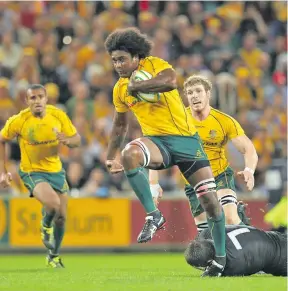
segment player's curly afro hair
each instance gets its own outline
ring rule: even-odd
[[[107,51],[110,55],[113,51],[120,50],[130,53],[133,57],[134,56],[138,55],[140,59],[149,56],[152,46],[152,42],[148,39],[146,35],[141,33],[137,28],[127,28],[123,29],[118,29],[113,32],[106,38],[105,45]]]

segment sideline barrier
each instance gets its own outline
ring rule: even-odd
[[[117,198],[109,199],[79,198],[81,199],[70,199],[69,202],[65,237],[63,243],[63,248],[79,250],[87,248],[91,249],[112,248],[110,249],[122,248],[127,249],[137,244],[137,237],[143,226],[145,214],[139,202],[135,200]],[[34,199],[26,198],[10,198],[12,199],[0,200],[0,246],[5,248],[22,249],[30,248],[34,249],[43,248],[40,236],[41,204]],[[186,199],[174,199],[172,200],[162,200],[160,207],[167,221],[166,230],[157,232],[152,242],[145,244],[141,244],[141,248],[161,247],[161,245],[172,248],[186,245],[196,234],[196,228],[190,213],[189,205]],[[267,201],[245,201],[248,205],[248,214],[252,220],[252,225],[266,230],[270,228],[263,220],[264,214],[267,210]]]

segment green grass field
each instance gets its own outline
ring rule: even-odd
[[[286,290],[287,283],[286,278],[280,278],[264,275],[241,278],[199,278],[201,272],[191,268],[185,262],[182,254],[168,254],[119,254],[104,255],[100,254],[80,255],[63,255],[63,261],[67,267],[64,269],[47,269],[44,263],[45,261],[43,256],[37,255],[0,256],[0,291],[6,291],[75,291],[168,291],[251,291],[282,291]]]

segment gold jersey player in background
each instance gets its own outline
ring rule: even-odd
[[[237,197],[235,191],[234,173],[230,166],[225,154],[225,147],[229,139],[233,144],[243,155],[245,162],[245,169],[237,174],[243,177],[249,191],[253,190],[254,184],[254,172],[258,161],[258,157],[254,146],[250,139],[246,136],[240,124],[232,117],[210,106],[210,101],[212,86],[211,82],[204,77],[197,75],[193,75],[184,82],[184,92],[190,106],[186,109],[188,114],[192,117],[192,121],[196,128],[203,143],[204,149],[209,159],[216,183],[217,195],[220,202],[225,212],[226,224],[231,225],[242,224],[241,220],[246,224],[247,222],[244,211],[240,211],[241,215],[240,220],[237,210]],[[186,184],[185,189],[185,193],[189,200],[191,211],[199,232],[208,227],[205,213],[197,198],[193,187],[189,185],[189,182],[185,179]],[[158,182],[158,173],[155,171],[150,171],[149,177],[151,186],[151,190],[156,189],[154,196],[157,197],[157,192],[161,191]]]
[[[177,165],[185,177],[193,187],[200,202],[207,214],[209,227],[215,244],[216,256],[211,265],[201,276],[220,276],[226,262],[225,243],[225,217],[222,208],[217,199],[215,182],[209,162],[201,144],[199,137],[193,124],[191,115],[187,113],[177,89],[175,72],[170,64],[163,60],[156,57],[150,56],[151,44],[147,37],[134,28],[128,28],[115,31],[108,36],[105,43],[106,48],[111,57],[115,69],[120,77],[113,90],[113,100],[116,111],[114,118],[113,127],[108,149],[106,165],[110,173],[116,173],[124,170],[126,177],[147,213],[144,226],[138,237],[139,244],[151,240],[156,231],[164,227],[165,219],[162,214],[155,206],[150,189],[148,178],[143,168],[156,169],[162,169]],[[129,109],[134,113],[141,127],[144,136],[129,143],[122,152],[122,161],[120,162],[115,159],[117,153],[123,141],[128,128],[127,118]],[[137,98],[137,92],[160,94],[160,100],[156,103],[143,102]],[[142,69],[152,75],[151,79],[143,81],[135,81],[134,71]]]
[[[7,172],[5,165],[5,143],[17,138],[20,147],[21,155],[19,174],[25,186],[29,189],[31,196],[36,198],[44,206],[43,217],[41,224],[41,237],[44,244],[49,251],[47,258],[47,265],[51,267],[58,268],[64,267],[59,256],[59,251],[64,234],[66,214],[68,198],[67,194],[68,188],[64,171],[58,153],[59,142],[71,148],[76,147],[80,145],[80,137],[68,117],[62,110],[50,105],[46,105],[47,101],[47,96],[45,87],[39,84],[34,84],[27,91],[26,100],[29,107],[9,119],[0,133],[0,186],[5,187],[9,187],[11,180],[11,174]]]

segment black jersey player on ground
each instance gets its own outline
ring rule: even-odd
[[[254,274],[261,271],[276,276],[287,276],[287,239],[286,235],[277,232],[260,230],[253,227],[245,226],[226,226],[226,245],[227,261],[222,276],[246,276]],[[185,252],[185,258],[188,264],[197,268],[201,268],[209,266],[213,260],[215,253],[213,242],[209,230],[203,230],[196,240],[191,241]]]

